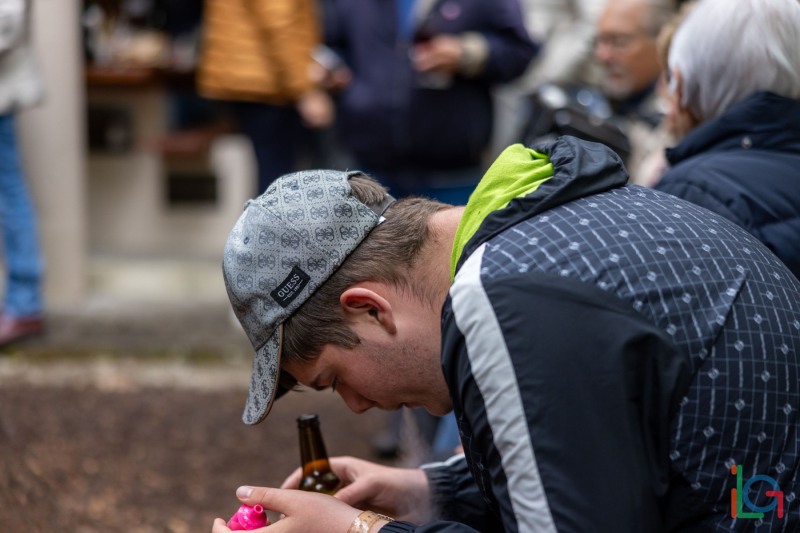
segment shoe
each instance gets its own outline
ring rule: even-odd
[[[28,337],[37,335],[43,333],[44,329],[44,321],[41,316],[15,317],[4,314],[0,316],[0,348]]]

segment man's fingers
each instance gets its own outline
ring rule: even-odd
[[[360,467],[365,462],[348,456],[341,456],[332,458],[331,458],[330,463],[331,467],[345,486],[357,479],[361,473]]]
[[[338,490],[334,495],[334,497],[353,507],[359,507],[364,502],[366,498],[370,496],[371,490],[365,483],[353,483]]]
[[[267,510],[286,516],[271,525],[258,531],[315,531],[346,531],[360,511],[328,495],[297,490],[243,486],[237,489],[237,497],[243,503],[250,506],[259,504]],[[221,529],[212,533],[227,533],[226,529]]]
[[[243,503],[252,506],[259,504],[265,508],[274,511],[285,514],[291,514],[286,506],[291,506],[290,500],[282,496],[284,491],[280,489],[261,487],[242,486],[237,489],[236,494],[237,498]]]
[[[243,503],[252,506],[259,504],[266,509],[289,516],[306,511],[309,504],[309,500],[320,497],[329,498],[327,495],[288,489],[283,489],[264,487],[241,486],[237,489],[236,494],[237,498]]]
[[[220,518],[216,518],[213,523],[212,529],[212,533],[227,533],[231,531],[227,526],[227,524],[224,520]]]

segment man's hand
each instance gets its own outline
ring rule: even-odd
[[[462,44],[459,38],[451,35],[439,35],[423,43],[415,45],[413,49],[412,60],[413,65],[416,71],[424,73],[431,72],[449,74],[453,74],[458,70],[463,54],[463,49]]]
[[[316,86],[331,93],[337,93],[342,91],[349,85],[352,80],[352,72],[347,66],[341,66],[334,69],[328,69],[316,63],[312,63],[309,69],[309,78]]]
[[[267,533],[295,532],[310,533],[327,533],[333,531],[347,531],[355,518],[359,515],[360,511],[329,495],[303,491],[256,487],[240,487],[237,491],[237,496],[241,502],[251,506],[259,504],[265,508],[281,514],[282,518],[271,525],[252,531]],[[222,518],[216,518],[213,524],[212,533],[227,533],[231,531]]]
[[[404,520],[420,523],[433,519],[427,477],[421,469],[409,469],[388,467],[351,457],[335,457],[330,460],[331,467],[342,481],[342,486],[334,496],[341,501],[360,509],[366,509],[385,514],[399,520]],[[301,477],[301,470],[297,469],[282,483],[282,488],[298,488]]]
[[[331,98],[325,91],[318,89],[313,89],[302,96],[298,101],[296,107],[305,125],[311,128],[325,128],[331,125],[334,119],[335,113],[335,107]]]

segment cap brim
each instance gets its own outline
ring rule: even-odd
[[[278,382],[280,370],[282,327],[282,323],[263,346],[255,352],[247,401],[242,417],[243,422],[248,425],[255,425],[264,420],[269,413],[276,398],[283,395],[286,391]]]

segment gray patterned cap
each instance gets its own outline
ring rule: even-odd
[[[224,251],[223,272],[227,291],[234,311],[255,350],[248,398],[242,418],[249,425],[257,424],[267,416],[278,392],[278,378],[280,370],[282,325],[336,270],[347,257],[382,220],[382,212],[394,200],[388,194],[385,202],[375,212],[352,195],[348,178],[361,173],[324,170],[314,170],[285,175],[273,182],[261,196],[249,201],[229,235]]]

